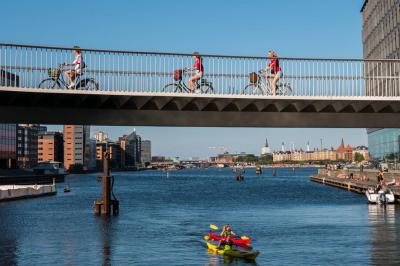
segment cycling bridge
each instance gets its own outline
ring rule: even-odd
[[[279,58],[284,75],[280,82],[285,87],[278,91],[276,96],[271,95],[262,78],[260,84],[249,80],[249,73],[256,72],[267,65],[268,58],[244,56],[201,55],[205,70],[203,86],[194,93],[189,92],[184,85],[165,85],[180,82],[173,79],[174,70],[183,69],[193,65],[192,54],[160,53],[87,49],[81,49],[87,67],[74,88],[68,88],[57,68],[61,63],[74,61],[73,49],[54,47],[8,44],[0,43],[0,123],[86,124],[95,125],[193,126],[221,127],[400,127],[400,61],[394,60]],[[187,80],[190,74],[183,74],[183,81]],[[250,84],[250,89],[244,89]]]

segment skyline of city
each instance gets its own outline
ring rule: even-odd
[[[301,149],[305,150],[308,142],[311,150],[320,149],[322,140],[322,145],[324,149],[337,148],[340,144],[341,139],[344,138],[346,144],[353,146],[368,146],[367,135],[365,129],[363,135],[355,134],[349,137],[342,136],[341,129],[319,129],[327,132],[316,138],[307,138],[307,131],[316,129],[285,129],[289,131],[304,132],[301,134],[290,134],[286,139],[273,132],[280,130],[275,128],[261,129],[225,128],[214,128],[218,131],[226,131],[235,130],[240,132],[234,135],[230,132],[233,142],[227,141],[218,143],[213,140],[205,139],[203,143],[198,145],[196,152],[187,152],[183,149],[176,149],[176,145],[182,146],[185,144],[178,142],[171,142],[175,139],[167,132],[172,128],[168,127],[158,127],[159,130],[165,130],[168,134],[154,134],[153,127],[133,127],[91,126],[91,139],[98,132],[105,132],[111,140],[118,140],[118,137],[134,130],[152,140],[152,153],[159,156],[187,158],[194,157],[207,158],[220,153],[216,148],[221,147],[225,147],[227,152],[236,153],[244,152],[259,155],[261,148],[265,142],[265,138],[268,138],[269,147],[274,151],[280,151],[282,146],[282,142],[284,142],[287,150],[291,150],[294,143],[295,149]],[[250,130],[253,135],[252,139],[260,139],[260,142],[254,142],[250,145],[244,141],[246,134],[242,133]],[[50,130],[62,131],[62,127],[47,125]],[[201,131],[205,128],[180,128],[181,130],[188,131],[197,129]],[[348,129],[351,130],[358,131],[358,129]],[[201,135],[202,132],[195,132]],[[265,130],[265,135],[262,134]]]

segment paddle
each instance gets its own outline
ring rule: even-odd
[[[210,227],[209,225],[210,229],[214,230],[218,230],[219,229],[218,226],[211,224],[210,223]]]

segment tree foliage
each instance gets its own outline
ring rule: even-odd
[[[365,160],[364,156],[360,153],[356,152],[354,158],[355,156],[354,160],[357,162],[361,162]]]

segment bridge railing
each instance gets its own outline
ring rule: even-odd
[[[286,91],[284,95],[301,96],[373,96],[389,97],[400,96],[400,60],[321,59],[295,58],[279,58],[283,74],[280,84],[285,84],[291,89]],[[118,51],[91,49],[81,49],[86,66],[83,77],[92,78],[98,83],[98,90],[103,91],[158,93],[168,92],[189,93],[185,90],[165,89],[166,85],[175,82],[173,78],[174,70],[182,69],[193,66],[194,61],[191,54],[137,52],[133,51]],[[74,59],[73,49],[53,47],[7,44],[0,44],[0,86],[27,88],[40,88],[41,81],[48,78],[48,69],[57,68],[60,63],[71,63]],[[259,89],[244,91],[245,87],[250,84],[249,73],[255,72],[267,66],[269,58],[263,57],[210,55],[202,55],[202,61],[205,69],[203,78],[211,83],[213,90],[207,93],[226,95],[240,95],[247,94],[268,95],[268,91],[259,92]],[[66,86],[61,84],[53,89],[66,90]],[[185,73],[182,80],[186,83],[190,73]]]

